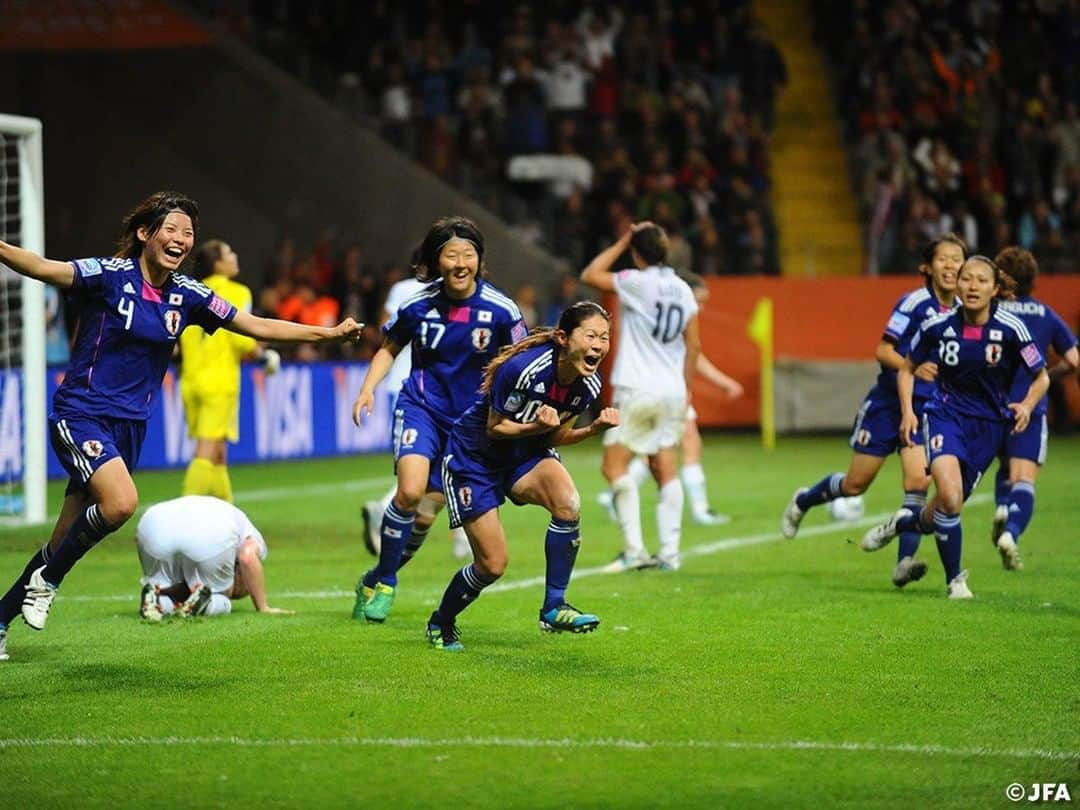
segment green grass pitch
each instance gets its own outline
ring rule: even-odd
[[[377,456],[233,468],[237,502],[266,534],[271,551],[266,570],[271,603],[298,611],[295,616],[259,616],[246,600],[228,617],[144,626],[136,616],[139,569],[133,543],[134,521],[93,551],[70,575],[42,634],[15,623],[9,639],[10,661],[0,665],[0,806],[339,807],[1004,807],[1010,783],[1068,782],[1075,802],[1080,791],[1080,501],[1080,438],[1055,437],[1040,481],[1035,520],[1021,544],[1026,570],[1006,573],[989,541],[991,483],[984,482],[964,513],[965,555],[974,601],[950,603],[932,539],[919,552],[931,565],[927,578],[899,592],[889,582],[896,546],[868,555],[855,545],[868,523],[899,503],[899,468],[892,460],[866,498],[868,519],[855,526],[832,523],[823,508],[811,512],[794,542],[779,538],[778,519],[793,489],[847,465],[848,450],[840,437],[784,439],[771,454],[750,436],[708,435],[705,463],[713,506],[734,516],[726,527],[684,526],[684,568],[676,573],[598,574],[620,547],[618,531],[594,500],[601,486],[598,442],[565,453],[583,499],[583,543],[569,601],[602,617],[600,630],[588,636],[545,636],[537,630],[546,514],[536,508],[503,507],[512,555],[507,575],[460,618],[466,652],[454,656],[427,649],[424,623],[455,567],[441,519],[418,559],[405,570],[394,613],[383,627],[351,620],[352,587],[371,561],[359,539],[358,505],[390,484],[388,459]],[[0,535],[0,578],[6,588],[44,532],[6,529]],[[137,474],[143,506],[179,493],[180,472]],[[643,500],[647,541],[655,551],[654,496],[647,488]],[[62,488],[50,486],[54,513]]]

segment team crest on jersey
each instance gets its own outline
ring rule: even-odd
[[[472,503],[472,492],[471,487],[462,487],[458,489],[458,499],[461,505],[466,508],[470,507]]]
[[[865,446],[870,443],[872,436],[871,432],[863,427],[858,432],[856,436],[856,443],[861,446]]]
[[[989,366],[996,366],[1000,362],[1002,355],[1002,348],[1001,344],[995,343],[988,343],[985,348],[985,355],[986,361]]]
[[[479,310],[477,313],[477,320],[480,322],[488,323],[492,322],[492,312],[485,310]]]
[[[175,335],[179,332],[181,317],[179,310],[167,310],[164,315],[165,326],[171,335]]]
[[[490,328],[484,327],[473,328],[471,335],[472,343],[478,351],[482,351],[488,348],[491,342],[492,332]]]
[[[85,456],[91,459],[95,459],[101,456],[104,451],[104,447],[101,441],[95,440],[88,440],[83,442],[82,449]]]
[[[402,446],[409,447],[414,445],[418,437],[418,431],[414,428],[408,428],[403,431],[401,441]]]
[[[937,434],[930,438],[929,444],[931,451],[939,451],[942,449],[944,442],[944,436],[941,434]]]
[[[510,412],[516,412],[521,408],[525,400],[525,396],[523,392],[514,389],[507,397],[505,405],[505,409]]]
[[[183,297],[181,293],[170,293],[169,298],[169,305],[174,306],[182,306],[183,302]]]

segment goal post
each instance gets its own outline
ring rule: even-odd
[[[38,524],[46,521],[46,447],[47,427],[45,326],[46,316],[45,285],[24,277],[0,265],[0,358],[3,387],[0,391],[0,435],[6,450],[0,458],[0,522]],[[0,238],[44,256],[44,196],[41,122],[37,119],[0,113]]]

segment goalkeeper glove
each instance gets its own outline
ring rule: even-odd
[[[268,348],[264,350],[261,358],[261,362],[267,375],[271,376],[279,371],[281,364],[281,359],[280,355],[276,350]]]

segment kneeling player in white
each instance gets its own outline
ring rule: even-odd
[[[684,434],[688,403],[688,381],[697,365],[700,348],[697,313],[699,309],[689,285],[665,264],[668,242],[663,229],[649,222],[636,224],[611,246],[597,255],[582,272],[581,281],[598,290],[616,293],[620,303],[619,339],[612,379],[615,385],[614,406],[620,411],[620,426],[605,433],[602,470],[613,491],[616,514],[624,537],[624,549],[606,570],[623,571],[656,565],[669,571],[680,568],[680,540],[684,493],[679,477],[675,449]],[[627,470],[635,454],[645,454],[660,491],[656,513],[660,554],[652,561],[643,543],[638,490]],[[611,274],[614,263],[629,248],[635,268]]]
[[[232,612],[231,600],[250,596],[258,612],[280,614],[293,612],[272,607],[267,603],[262,563],[269,551],[263,537],[244,512],[227,502],[208,496],[185,496],[156,504],[148,509],[139,522],[135,539],[143,572],[139,615],[146,621],[160,621],[164,616],[223,615]]]

